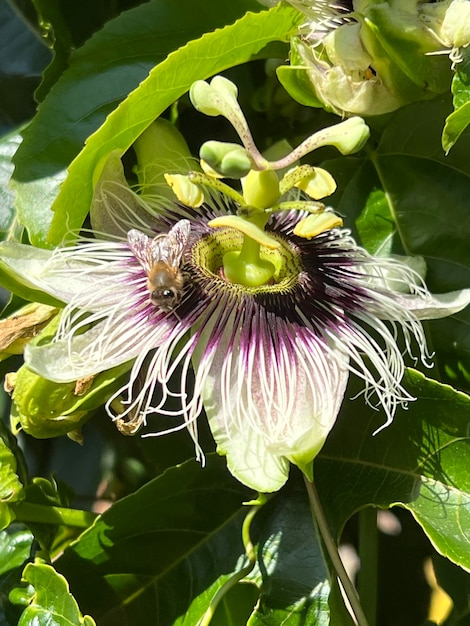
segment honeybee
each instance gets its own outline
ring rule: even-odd
[[[189,239],[190,229],[190,221],[185,219],[177,222],[168,233],[158,235],[152,239],[140,231],[134,229],[128,232],[128,242],[133,253],[147,274],[147,286],[151,303],[166,311],[172,311],[181,300],[184,284],[184,277],[180,268],[183,254]]]

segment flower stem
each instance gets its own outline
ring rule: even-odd
[[[37,522],[49,524],[57,524],[81,528],[88,528],[94,521],[98,515],[87,511],[62,507],[50,506],[26,502],[20,502],[9,505],[14,510],[17,521],[28,522]]]
[[[376,509],[369,507],[359,511],[359,554],[361,566],[358,578],[358,589],[364,611],[368,618],[370,626],[375,626],[376,622],[377,596],[377,585],[371,582],[377,580],[378,541],[377,530],[377,514]]]
[[[331,532],[317,493],[314,483],[305,479],[306,486],[313,517],[317,525],[324,544],[336,572],[337,576],[356,619],[358,626],[369,626],[357,594],[356,590],[348,576],[340,557],[337,546]]]

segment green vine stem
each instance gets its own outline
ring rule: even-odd
[[[57,524],[80,528],[88,528],[98,516],[97,514],[83,510],[37,504],[26,502],[18,502],[10,505],[10,508],[14,511],[16,520],[23,522],[36,522],[48,524]]]
[[[251,539],[250,532],[252,521],[256,514],[265,503],[264,495],[259,498],[251,507],[246,516],[242,528],[242,540],[245,548],[245,552],[248,559],[248,564],[239,571],[233,574],[222,586],[215,594],[211,602],[209,607],[199,621],[197,626],[207,626],[209,625],[220,602],[230,589],[252,571],[256,563],[256,552]]]
[[[313,517],[317,525],[325,547],[327,551],[341,585],[356,619],[358,626],[369,626],[368,622],[365,615],[355,588],[348,576],[340,557],[336,543],[331,533],[327,520],[320,502],[316,488],[314,484],[305,479],[306,488],[308,494]]]

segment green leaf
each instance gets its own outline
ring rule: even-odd
[[[452,91],[454,98],[454,112],[448,116],[442,135],[442,146],[446,153],[450,151],[470,122],[470,51],[465,47],[462,51],[463,60],[456,65],[456,72],[452,82]]]
[[[50,58],[50,52],[45,46],[41,39],[35,35],[31,29],[9,2],[1,2],[0,7],[0,75],[2,83],[2,88],[0,94],[0,134],[28,119],[34,114],[35,106],[33,93],[39,82],[42,70],[47,64]]]
[[[1,600],[0,621],[1,626],[8,624],[17,624],[20,615],[25,605],[24,599],[25,589],[20,581],[25,562],[30,559],[34,541],[34,537],[31,532],[22,525],[14,523],[0,533],[0,596]],[[21,607],[13,606],[20,603]],[[4,621],[6,615],[8,622]]]
[[[14,512],[10,509],[9,504],[20,501],[24,498],[24,488],[17,470],[18,465],[16,456],[12,448],[15,444],[12,436],[2,424],[0,426],[0,522],[0,531],[7,527],[15,518]]]
[[[241,525],[248,510],[242,503],[251,497],[251,492],[236,482],[228,473],[223,459],[210,456],[204,469],[192,461],[169,470],[131,495],[117,502],[97,520],[93,527],[86,531],[74,545],[70,546],[56,563],[57,568],[66,576],[82,607],[99,621],[100,626],[122,623],[145,625],[181,623],[177,616],[186,616],[185,624],[196,624],[209,605],[216,591],[239,567],[244,551],[241,541]]]
[[[14,194],[8,187],[13,170],[12,158],[16,151],[21,140],[20,136],[16,132],[2,138],[0,145],[0,240],[5,240],[8,234],[14,232],[15,221]]]
[[[382,416],[373,409],[359,406],[363,399],[345,401],[339,419],[315,465],[315,474],[320,495],[332,527],[339,533],[345,522],[359,508],[369,505],[385,508],[397,505],[409,510],[427,534],[437,551],[465,569],[470,570],[470,552],[468,548],[470,537],[470,475],[468,471],[468,458],[470,451],[468,424],[470,417],[470,397],[447,386],[426,378],[419,372],[409,369],[405,381],[406,388],[417,400],[410,403],[407,410],[399,409],[392,424],[374,437],[373,433],[381,424]],[[347,398],[357,391],[356,382],[349,390]]]
[[[30,531],[19,525],[15,524],[0,533],[0,576],[4,576],[13,570],[18,568],[29,558],[31,550],[31,546],[34,539]]]
[[[323,626],[330,624],[330,613],[328,605],[330,590],[329,574],[321,543],[315,529],[303,481],[291,481],[287,488],[277,495],[260,514],[260,525],[258,543],[258,554],[259,570],[249,579],[254,579],[263,591],[255,611],[248,622],[249,626],[288,624],[294,626],[301,626],[308,624]],[[337,623],[333,614],[331,623]]]
[[[470,174],[470,161],[468,157],[470,146],[470,127],[464,131],[459,142],[449,154],[445,154],[442,145],[442,128],[453,107],[450,94],[428,102],[417,102],[400,109],[389,119],[381,135],[378,150],[381,154],[399,154],[419,156],[438,161]]]
[[[389,153],[390,143],[386,141],[383,153],[373,154],[370,160],[364,160],[342,183],[337,210],[346,216],[345,224],[354,228],[354,222],[363,245],[370,251],[422,256],[427,264],[426,282],[433,293],[442,293],[467,287],[470,283],[470,259],[468,253],[468,241],[470,237],[470,214],[468,210],[468,198],[470,194],[470,173],[434,158],[399,153],[400,144],[405,144],[405,138],[394,142],[397,152]],[[436,361],[445,380],[464,389],[470,389],[470,308],[449,318],[428,322],[430,345],[437,355]],[[334,166],[339,167],[339,160],[324,165],[334,173]],[[408,128],[402,128],[402,135],[407,136]]]
[[[110,22],[71,57],[70,67],[53,87],[31,123],[23,132],[23,142],[15,157],[15,185],[20,222],[27,227],[32,243],[41,247],[47,247],[46,235],[53,216],[50,207],[57,195],[64,176],[65,168],[82,147],[88,136],[102,124],[108,114],[134,89],[146,78],[152,67],[162,61],[170,51],[209,30],[214,29],[234,20],[249,9],[260,10],[260,5],[253,0],[225,4],[223,11],[210,0],[198,0],[198,6],[191,0],[184,0],[176,5],[170,0],[154,0],[122,14]],[[64,233],[78,224],[65,221],[61,225],[61,240]]]
[[[367,250],[372,254],[380,256],[388,256],[392,253],[393,238],[396,232],[396,228],[387,199],[383,191],[379,189],[373,189],[366,199],[366,203],[362,212],[356,222],[356,226],[362,243]]]
[[[195,80],[207,78],[232,66],[247,62],[270,42],[285,39],[300,21],[301,15],[290,7],[280,5],[258,14],[248,13],[234,24],[207,34],[172,53],[162,62],[154,68],[150,74],[108,118],[101,128],[88,139],[86,146],[70,166],[69,174],[53,207],[55,214],[49,235],[50,242],[57,243],[62,239],[66,227],[73,229],[80,227],[89,209],[93,191],[92,182],[95,167],[115,149],[124,153],[149,124],[157,118],[169,106],[186,92]]]
[[[470,284],[470,260],[468,252],[468,241],[470,237],[470,215],[468,209],[468,199],[470,192],[470,175],[429,159],[399,155],[384,155],[377,158],[375,163],[395,221],[400,241],[405,253],[424,257],[428,268],[426,280],[431,292],[440,293],[466,287]],[[438,365],[452,383],[470,388],[470,354],[470,308],[447,319],[429,322],[431,344],[438,356]]]
[[[234,20],[247,10],[261,8],[252,0],[224,4],[223,12],[209,0],[182,0],[176,5],[169,0],[154,0],[124,13],[109,22],[69,59],[70,67],[52,89],[31,124],[24,132],[24,142],[15,160],[16,168],[15,176],[18,181],[25,182],[49,177],[64,169],[81,148],[88,135],[98,128],[117,104],[144,80],[153,66],[161,62],[168,53],[208,30],[214,29]]]
[[[27,228],[30,242],[34,245],[41,247],[47,247],[47,243],[46,234],[50,226],[53,216],[51,209],[51,205],[56,196],[65,177],[65,171],[61,171],[51,176],[44,177],[37,180],[21,183],[13,176],[11,180],[11,186],[16,193],[16,202],[17,216],[19,223]],[[64,224],[64,235],[67,230],[66,224]]]
[[[69,587],[65,578],[56,572],[52,566],[40,563],[29,563],[23,573],[23,580],[33,586],[35,591],[30,604],[21,616],[18,626],[25,626],[33,624],[44,625],[53,624],[59,626],[93,626],[96,622],[89,616],[82,616],[76,601],[69,591]]]

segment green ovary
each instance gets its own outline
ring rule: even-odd
[[[273,292],[286,292],[297,282],[299,274],[303,269],[299,256],[286,242],[276,238],[281,245],[276,249],[270,249],[243,235],[237,230],[230,228],[223,228],[205,238],[193,249],[193,261],[206,276],[210,274],[213,278],[223,278],[223,283],[236,285],[250,293]]]

